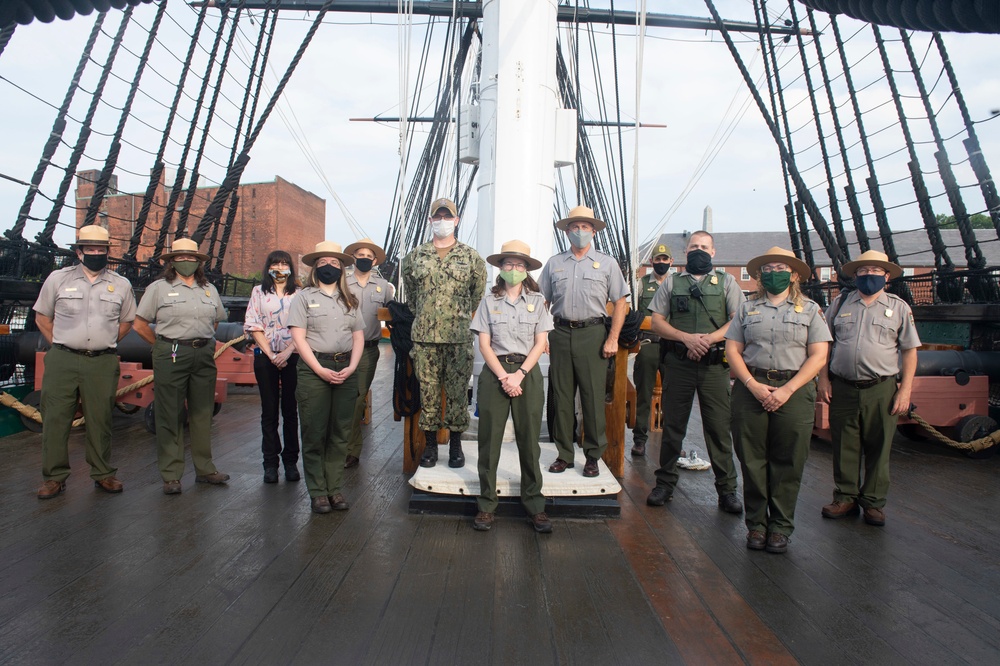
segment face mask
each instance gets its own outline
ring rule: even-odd
[[[520,284],[527,276],[527,271],[509,270],[510,271],[502,270],[499,276],[512,286]]]
[[[694,275],[702,275],[706,274],[712,270],[712,256],[708,253],[700,249],[696,249],[688,252],[687,256],[686,271]]]
[[[886,275],[863,275],[856,277],[856,286],[861,293],[867,296],[871,296],[877,293],[885,287],[886,283]]]
[[[330,285],[338,282],[342,273],[342,269],[333,266],[328,264],[325,264],[316,268],[316,278],[323,284]]]
[[[431,220],[431,226],[432,232],[435,238],[441,240],[453,235],[455,228],[455,219],[449,219]]]
[[[278,283],[283,283],[287,280],[290,275],[291,271],[289,270],[272,270],[274,269],[268,271],[269,274],[274,281]]]
[[[583,249],[589,246],[593,238],[594,233],[581,230],[576,230],[574,231],[568,231],[568,237],[570,242],[576,249]]]
[[[201,262],[197,261],[174,261],[173,265],[177,273],[185,277],[190,277],[196,272],[199,267]]]
[[[82,264],[92,272],[99,272],[107,266],[108,256],[105,252],[101,254],[83,254]]]
[[[663,276],[668,272],[672,265],[668,263],[655,263],[652,265],[654,272],[658,275]]]
[[[374,260],[369,258],[356,258],[355,261],[355,268],[356,272],[367,273],[371,270],[373,266]]]
[[[778,295],[784,292],[789,287],[791,275],[791,271],[775,271],[762,274],[762,285],[769,294]]]

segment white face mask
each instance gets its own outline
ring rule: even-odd
[[[440,240],[449,237],[454,233],[455,227],[455,218],[447,219],[431,220],[431,227],[433,235]]]

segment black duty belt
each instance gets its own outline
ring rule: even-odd
[[[381,338],[374,339],[365,341],[364,346],[365,348],[369,348],[376,347],[379,345]]]
[[[351,352],[328,353],[320,352],[313,353],[318,360],[327,360],[337,362],[349,362],[351,357]]]
[[[84,350],[76,349],[57,343],[52,345],[61,350],[88,357],[95,357],[107,354],[112,354],[116,353],[116,349],[112,348],[108,348],[101,350]]]
[[[572,329],[586,328],[587,327],[604,323],[605,319],[604,317],[599,316],[593,318],[575,321],[566,319],[559,317],[554,317],[553,319],[556,326],[566,327]]]
[[[786,381],[792,378],[799,371],[789,370],[780,370],[757,368],[748,366],[748,369],[754,377],[760,378],[764,378],[770,381]]]
[[[839,376],[831,374],[832,378],[858,390],[870,388],[880,384],[885,381],[895,377],[893,376],[884,376],[870,380],[856,381],[848,380]]]
[[[648,340],[652,342],[657,342],[661,340],[660,336],[650,332],[646,331],[639,331],[639,340]]]
[[[522,354],[505,354],[507,355],[498,356],[498,359],[502,362],[513,364],[518,363],[522,363],[526,360],[527,356]]]
[[[168,338],[161,335],[156,335],[157,339],[168,343],[195,348],[200,348],[209,345],[215,338],[174,339]]]

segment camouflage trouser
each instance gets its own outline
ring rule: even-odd
[[[468,402],[468,386],[473,368],[473,350],[471,344],[432,344],[415,342],[411,353],[416,377],[420,387],[421,410],[418,427],[423,430],[447,429],[453,432],[464,432],[469,425]],[[445,411],[442,421],[441,388],[445,391]]]

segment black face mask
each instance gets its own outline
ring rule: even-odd
[[[83,254],[82,264],[89,270],[93,272],[99,272],[107,266],[108,260],[108,256],[105,252],[101,254]]]
[[[665,275],[669,271],[671,267],[671,263],[653,263],[652,266],[655,273],[660,276]]]
[[[316,278],[323,284],[328,285],[333,284],[338,282],[341,276],[342,270],[339,268],[326,264],[316,268]]]
[[[374,260],[369,258],[356,258],[355,261],[355,268],[357,272],[368,273],[372,269]]]
[[[688,273],[695,275],[704,275],[708,273],[712,270],[712,257],[706,252],[699,249],[688,252],[687,257],[686,269]]]

